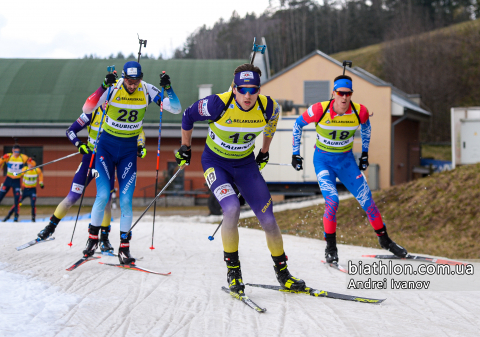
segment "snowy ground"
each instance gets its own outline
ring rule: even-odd
[[[387,299],[382,305],[376,305],[282,293],[268,290],[247,287],[246,293],[255,301],[269,310],[264,314],[259,314],[220,290],[221,285],[226,285],[226,273],[220,236],[211,243],[207,238],[217,226],[212,224],[169,219],[157,222],[156,230],[155,250],[149,250],[151,237],[151,222],[140,222],[134,230],[132,249],[134,256],[144,256],[137,264],[156,271],[172,271],[171,276],[160,276],[105,266],[92,261],[71,272],[64,270],[79,258],[87,237],[87,220],[79,222],[72,249],[68,245],[73,226],[71,221],[62,222],[55,234],[56,240],[16,252],[15,247],[33,239],[46,223],[2,223],[0,266],[0,336],[247,336],[478,336],[480,329],[480,292],[388,291],[346,290],[346,275],[318,262],[324,255],[324,241],[288,236],[284,236],[285,250],[289,257],[290,271],[313,287],[331,291]],[[240,252],[244,281],[253,283],[277,284],[263,231],[240,228]],[[340,258],[351,258],[384,251],[376,249],[339,245]],[[112,242],[117,248],[119,226],[115,221],[112,226]],[[101,261],[117,263],[117,258],[103,256]]]

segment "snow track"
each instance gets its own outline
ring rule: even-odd
[[[388,291],[346,290],[346,275],[318,262],[323,258],[325,245],[323,241],[284,235],[285,250],[289,258],[289,268],[293,275],[303,278],[309,286],[341,293],[388,299],[382,305],[374,305],[276,292],[247,286],[246,292],[257,304],[268,309],[267,313],[259,314],[220,290],[221,286],[226,284],[226,268],[224,262],[220,235],[211,243],[207,238],[218,225],[186,221],[176,217],[175,221],[161,221],[156,224],[155,250],[150,251],[151,235],[151,222],[140,223],[134,230],[131,247],[133,256],[145,256],[138,264],[143,267],[160,272],[173,272],[169,277],[103,266],[95,261],[88,262],[71,272],[64,270],[80,258],[87,236],[87,221],[79,222],[72,249],[68,245],[74,222],[61,222],[55,234],[56,240],[17,252],[14,247],[33,239],[46,223],[2,223],[0,266],[0,336],[247,336],[476,336],[480,330],[480,292]],[[240,253],[244,282],[249,283],[277,284],[263,231],[240,228]],[[340,258],[358,258],[363,254],[385,253],[376,249],[339,245]],[[114,247],[118,247],[119,223],[113,222],[111,240]],[[102,256],[99,261],[117,263],[117,257]]]

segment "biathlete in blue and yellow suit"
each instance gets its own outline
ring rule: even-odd
[[[12,148],[12,153],[7,153],[3,155],[0,159],[0,170],[6,162],[7,168],[7,175],[4,181],[0,186],[0,204],[10,188],[13,188],[14,198],[14,222],[18,221],[19,203],[20,198],[21,194],[21,178],[19,175],[22,171],[23,167],[27,165],[28,156],[20,153],[20,146],[15,144]],[[4,220],[5,221],[9,220],[7,216]]]
[[[53,234],[58,224],[66,215],[69,209],[80,199],[84,189],[89,185],[93,178],[95,172],[95,160],[92,164],[92,169],[87,180],[87,173],[95,143],[100,126],[102,115],[102,111],[101,107],[95,108],[99,100],[109,87],[116,84],[116,75],[112,74],[107,74],[104,82],[93,94],[88,97],[83,107],[83,112],[77,120],[66,130],[66,134],[69,139],[79,150],[82,155],[82,159],[76,171],[68,194],[57,207],[48,224],[38,235],[40,239],[44,240]],[[111,219],[111,197],[106,206],[101,228],[100,243],[100,248],[102,252],[108,252],[113,253],[114,249],[109,240],[110,225]],[[85,144],[78,138],[77,134],[86,127],[88,132],[87,144]],[[137,146],[143,148],[145,143],[144,131],[138,137]],[[111,178],[110,185],[110,193],[114,188],[114,177]],[[87,113],[93,111],[93,113]]]
[[[18,206],[21,206],[23,202],[26,198],[30,198],[31,202],[31,208],[32,222],[36,222],[36,199],[37,195],[36,190],[37,182],[42,189],[44,188],[43,177],[43,173],[40,168],[35,168],[37,165],[35,161],[30,157],[27,161],[28,168],[24,166],[20,175],[23,178],[21,184],[22,196]],[[15,207],[13,205],[4,221],[8,220],[8,219],[15,211]],[[19,207],[18,211],[20,211],[20,207]]]
[[[339,203],[338,193],[336,187],[336,178],[337,176],[347,189],[352,193],[366,213],[369,221],[377,234],[381,247],[390,251],[401,258],[407,255],[407,251],[389,238],[379,210],[372,198],[372,194],[365,178],[361,171],[368,167],[368,153],[371,134],[371,127],[368,110],[365,106],[350,101],[353,93],[352,80],[349,76],[341,75],[334,79],[334,88],[331,100],[317,103],[311,106],[297,119],[293,129],[293,145],[292,166],[297,170],[303,169],[300,151],[302,128],[310,123],[315,123],[317,133],[315,150],[313,160],[318,182],[325,201],[325,210],[323,218],[324,230],[324,236],[327,243],[325,254],[328,263],[338,262],[338,253],[336,243],[336,230],[337,222],[336,215]],[[356,164],[352,151],[355,132],[358,128],[361,124],[362,152],[359,165]]]
[[[140,64],[131,60],[124,65],[122,77],[112,89],[108,98],[109,91],[105,92],[91,111],[86,113],[87,116],[99,106],[107,102],[106,115],[103,124],[103,130],[99,137],[95,159],[95,165],[98,175],[96,179],[97,191],[95,202],[92,209],[92,216],[86,248],[83,252],[85,257],[93,255],[98,243],[98,234],[104,215],[104,211],[110,196],[110,182],[113,178],[116,170],[119,187],[119,198],[121,211],[120,228],[120,248],[118,253],[120,264],[130,264],[136,261],[130,254],[129,245],[131,233],[127,235],[131,227],[132,221],[132,198],[136,183],[137,167],[137,153],[141,152],[144,157],[146,153],[145,148],[137,148],[137,138],[142,132],[143,119],[148,105],[153,102],[161,104],[161,94],[159,89],[152,85],[142,81],[143,75]],[[166,89],[168,97],[164,99],[163,105],[164,109],[172,113],[177,114],[181,112],[181,105],[170,84],[169,76],[163,73],[160,84]]]
[[[292,276],[287,269],[287,259],[284,251],[282,235],[274,217],[272,199],[269,191],[260,171],[268,162],[268,150],[274,134],[279,116],[279,108],[277,102],[268,96],[260,95],[260,69],[250,64],[238,66],[234,73],[234,91],[205,97],[185,110],[182,120],[182,146],[176,154],[176,160],[179,165],[189,164],[191,156],[191,141],[194,122],[210,120],[209,133],[201,160],[207,184],[219,202],[223,210],[222,236],[224,255],[228,270],[227,279],[231,291],[238,292],[244,291],[238,251],[239,237],[237,226],[240,212],[240,204],[233,187],[234,183],[243,197],[253,210],[266,234],[267,244],[272,256],[277,279],[282,286],[292,289],[303,289],[306,282]],[[256,158],[253,152],[256,137],[263,132],[263,145]]]

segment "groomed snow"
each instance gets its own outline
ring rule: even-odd
[[[156,227],[155,250],[150,251],[152,222],[140,222],[134,230],[131,250],[134,256],[144,256],[137,265],[157,271],[172,272],[171,276],[160,276],[106,266],[91,261],[71,272],[64,270],[80,258],[87,236],[88,221],[79,222],[72,249],[68,245],[73,227],[73,221],[62,222],[55,234],[56,240],[19,251],[14,248],[33,239],[46,223],[2,223],[0,266],[0,336],[262,336],[477,336],[480,329],[480,292],[386,291],[346,290],[346,275],[318,262],[323,258],[325,245],[323,241],[284,235],[285,250],[289,258],[289,268],[293,275],[303,278],[310,286],[336,292],[387,299],[382,305],[376,305],[282,293],[269,290],[246,287],[246,293],[255,301],[269,310],[264,314],[259,314],[220,290],[227,282],[220,235],[211,243],[207,238],[217,226],[179,218],[174,221],[158,221]],[[240,253],[244,281],[252,283],[277,284],[263,231],[240,228]],[[339,245],[340,258],[356,258],[363,254],[386,253],[379,249]],[[111,240],[117,248],[119,225],[113,222]],[[103,256],[100,261],[118,263],[116,258]]]

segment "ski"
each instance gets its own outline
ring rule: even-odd
[[[118,254],[109,252],[106,252],[96,251],[94,254],[107,256],[118,257]],[[138,260],[142,260],[144,258],[142,257],[139,257],[134,259]]]
[[[55,238],[56,237],[53,237],[49,238],[45,239],[47,240],[43,240],[39,238],[38,238],[20,246],[16,247],[16,250],[19,251],[27,248],[40,243],[49,242],[54,240]]]
[[[345,273],[348,273],[347,269],[340,265],[336,262],[329,263],[323,260],[319,260],[323,263],[326,264],[331,267]]]
[[[149,270],[138,266],[134,264],[129,265],[125,264],[114,264],[99,262],[100,264],[117,267],[125,269],[134,270],[143,272],[150,273],[154,274],[167,276],[171,274],[171,272],[166,273],[162,273]]]
[[[71,271],[75,269],[86,262],[90,261],[91,260],[100,259],[100,257],[96,257],[90,256],[88,257],[84,257],[82,258],[78,261],[68,268],[65,270],[70,271]]]
[[[381,259],[392,259],[411,260],[415,260],[427,262],[440,264],[455,265],[467,265],[467,263],[463,262],[448,260],[428,257],[408,254],[405,258],[401,258],[395,255],[362,255],[362,257],[367,257]]]
[[[227,288],[223,286],[222,285],[222,290],[227,293],[231,295],[232,297],[241,301],[248,306],[256,311],[260,313],[264,313],[268,310],[266,308],[262,308],[255,303],[247,296],[242,292],[243,293],[238,293],[231,291]]]
[[[386,299],[377,299],[355,296],[319,290],[312,288],[307,287],[303,290],[296,290],[286,289],[280,286],[267,285],[259,284],[251,284],[247,283],[247,285],[255,287],[265,288],[266,289],[270,289],[282,292],[302,294],[305,294],[316,297],[325,297],[334,299],[338,299],[357,302],[378,304],[384,302]]]

